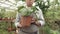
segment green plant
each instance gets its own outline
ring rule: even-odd
[[[27,7],[27,8],[23,6],[22,6],[18,8],[18,12],[21,13],[22,16],[28,16],[32,14],[33,13],[35,13],[36,7]]]

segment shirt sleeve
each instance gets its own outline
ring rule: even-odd
[[[17,27],[20,21],[20,15],[21,14],[17,13],[15,21],[15,26]]]
[[[45,23],[45,22],[42,11],[39,7],[36,7],[38,10],[36,14],[38,18],[38,23],[41,24],[42,27]]]

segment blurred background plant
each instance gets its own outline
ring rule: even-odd
[[[41,10],[43,11],[43,14],[45,19],[45,22],[46,23],[45,26],[44,26],[40,28],[40,32],[41,34],[60,34],[60,0],[36,0],[35,2],[36,2],[36,6],[39,6]],[[8,17],[8,18],[15,18],[17,12],[16,10],[9,10],[9,9],[2,8],[0,9],[0,18],[5,18],[5,17]],[[2,22],[0,21],[0,34],[8,34],[7,30],[5,30],[8,26],[6,24],[7,24],[6,22]],[[19,2],[20,0],[15,0],[17,4],[17,2]],[[5,28],[5,29],[2,29],[2,28]],[[24,1],[24,0],[21,1]],[[14,26],[14,23],[13,26]],[[4,24],[5,24],[5,25]],[[4,30],[4,31],[3,30]]]

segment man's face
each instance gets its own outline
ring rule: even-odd
[[[28,6],[32,6],[32,4],[33,4],[35,0],[26,0],[27,7]]]

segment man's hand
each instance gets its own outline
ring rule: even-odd
[[[35,24],[40,27],[41,26],[40,22],[39,24],[37,20],[35,23]]]
[[[23,26],[20,24],[18,24],[18,28],[21,28]]]
[[[32,23],[36,24],[37,26],[41,26],[41,24],[37,21],[36,20],[34,17],[31,22]]]
[[[36,19],[34,18],[33,17],[31,23],[35,23]]]

